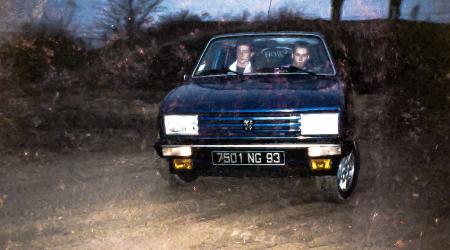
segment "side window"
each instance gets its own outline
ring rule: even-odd
[[[200,63],[198,68],[196,74],[201,74],[204,72],[212,70],[220,70],[224,68],[229,66],[235,59],[236,61],[235,54],[234,42],[231,46],[229,41],[225,42],[220,41],[216,41],[211,44],[208,49],[205,53],[204,57]]]
[[[213,56],[215,54],[214,51],[217,50],[217,43],[215,43],[211,45],[207,51],[206,50],[205,56],[200,63],[198,69],[197,68],[197,73],[201,73],[203,71],[207,71],[211,69],[212,68]]]
[[[333,73],[331,66],[328,59],[328,55],[325,48],[322,43],[318,43],[316,44],[311,46],[311,59],[310,63],[311,63],[312,70],[316,72],[329,73]]]
[[[221,56],[220,61],[220,67],[228,68],[236,59],[236,48],[233,46],[227,45],[222,48],[222,52],[220,56]]]
[[[215,69],[215,62],[217,57],[217,53],[220,52],[220,47],[221,47],[219,42],[214,42],[214,43],[210,45],[208,49],[205,53],[205,55],[201,62],[199,64],[196,74],[200,74],[204,71],[208,71],[212,69]]]
[[[225,44],[224,42],[223,51],[223,65],[228,68],[231,64],[235,62],[237,58],[236,59],[237,46],[236,48],[237,39],[233,38],[234,39],[229,39]]]
[[[332,74],[333,72],[333,70],[331,66],[327,52],[324,46],[318,46],[319,56],[318,60],[320,63],[321,71],[324,73]]]

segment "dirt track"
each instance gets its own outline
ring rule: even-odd
[[[181,248],[210,249],[220,248],[231,249],[241,248],[256,249],[264,248],[287,249],[316,248],[329,249],[367,248],[372,249],[400,248],[411,249],[450,249],[450,197],[448,189],[450,185],[450,171],[447,164],[430,164],[434,161],[448,162],[447,150],[448,138],[442,138],[441,146],[421,149],[408,137],[391,138],[378,122],[383,116],[383,101],[372,96],[366,96],[358,99],[360,141],[362,169],[358,186],[350,202],[338,205],[322,201],[313,195],[316,191],[310,179],[274,179],[202,178],[187,187],[169,188],[157,169],[157,157],[151,148],[142,151],[132,146],[91,153],[55,154],[48,153],[38,156],[4,156],[0,160],[0,248],[11,249],[45,248],[110,249],[177,249]],[[420,153],[434,151],[438,152],[433,160]]]

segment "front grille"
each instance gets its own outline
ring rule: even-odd
[[[300,114],[284,113],[235,113],[231,114],[223,113],[199,115],[199,131],[200,135],[211,136],[254,136],[258,137],[263,136],[300,136]]]

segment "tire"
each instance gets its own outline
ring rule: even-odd
[[[167,182],[169,186],[182,186],[186,185],[191,182],[195,181],[197,179],[198,175],[192,172],[189,172],[181,171],[178,173],[174,174],[170,173],[170,165],[168,160],[164,159],[159,159],[157,170],[162,178]]]
[[[316,184],[326,200],[336,202],[341,202],[345,201],[349,199],[357,184],[359,172],[359,152],[355,143],[352,149],[340,160],[339,167],[335,176],[328,176],[316,177]]]

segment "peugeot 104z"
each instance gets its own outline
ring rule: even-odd
[[[159,156],[165,158],[162,162],[169,173],[171,183],[183,183],[193,181],[200,176],[235,176],[274,177],[299,176],[316,178],[319,188],[335,200],[345,200],[350,196],[356,185],[359,171],[359,156],[353,133],[350,97],[350,87],[339,75],[322,35],[315,33],[293,32],[276,32],[272,33],[243,33],[216,36],[209,41],[193,72],[182,85],[170,92],[159,105],[159,137],[154,146]]]

